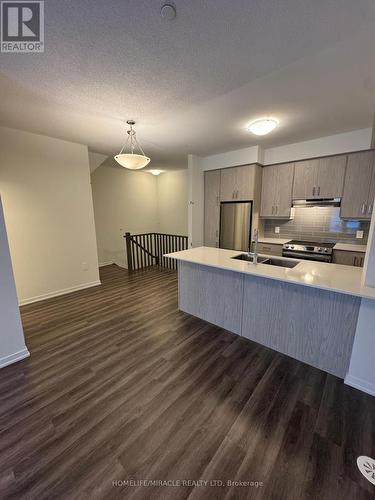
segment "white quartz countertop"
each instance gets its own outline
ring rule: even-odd
[[[365,253],[367,248],[366,245],[349,244],[343,243],[336,243],[334,247],[334,250],[338,250],[356,252],[361,252]]]
[[[187,250],[169,254],[165,256],[178,260],[231,271],[243,273],[300,285],[313,287],[360,297],[375,299],[375,288],[364,286],[362,282],[362,268],[303,260],[282,258],[286,260],[290,260],[299,262],[294,268],[286,268],[264,264],[255,264],[231,258],[244,252],[207,247],[198,247]],[[269,256],[275,260],[281,257]]]

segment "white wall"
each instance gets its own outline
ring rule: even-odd
[[[185,170],[167,171],[161,174],[157,178],[157,192],[158,214],[158,223],[159,231],[163,233],[186,235],[188,234],[188,172],[186,168]]]
[[[356,331],[348,374],[345,379],[345,383],[356,388],[375,396],[375,373],[374,364],[375,342],[375,301],[367,299],[362,299]]]
[[[202,163],[202,158],[195,155],[188,155],[188,237],[189,247],[198,247],[203,245],[204,237],[203,226],[204,228],[204,177]]]
[[[263,165],[267,165],[275,163],[306,159],[314,157],[325,156],[367,149],[371,147],[371,142],[372,128],[367,128],[334,135],[282,146],[272,148],[264,149]]]
[[[214,155],[207,156],[202,158],[201,161],[203,171],[225,168],[234,166],[245,165],[253,163],[261,163],[263,158],[263,149],[259,146],[251,146],[253,147],[244,148],[223,153]]]
[[[362,298],[356,331],[348,373],[345,379],[345,383],[375,396],[375,373],[374,364],[375,342],[375,301]],[[365,285],[375,287],[375,211],[372,217],[368,244],[363,272],[363,280]]]
[[[99,153],[91,152],[89,151],[88,155],[89,159],[89,165],[91,175],[102,163],[104,163],[108,158],[108,156]]]
[[[157,180],[155,176],[143,171],[130,171],[120,166],[112,159],[108,159],[91,176],[98,249],[99,261],[100,265],[115,263],[123,267],[127,267],[124,237],[125,232],[136,233],[153,232],[158,230]]]
[[[99,283],[98,265],[87,147],[85,146],[56,139],[2,127],[0,131],[0,192],[2,197],[18,296],[20,304],[94,285]]]
[[[7,237],[3,213],[2,203],[0,197],[0,292],[0,368],[30,355],[26,347],[24,337],[18,304]]]

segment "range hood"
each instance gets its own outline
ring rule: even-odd
[[[292,206],[295,207],[325,207],[330,206],[335,207],[339,207],[341,203],[341,198],[316,198],[312,199],[304,199],[306,200],[298,199],[294,199],[292,202]]]

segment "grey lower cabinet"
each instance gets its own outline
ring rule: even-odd
[[[178,265],[179,307],[182,311],[193,315],[282,353],[344,379],[348,368],[358,316],[361,298],[315,288],[278,281],[197,264],[179,261]]]
[[[220,206],[220,170],[212,170],[204,173],[204,245],[211,247],[219,247]]]
[[[333,250],[333,263],[337,264],[353,266],[358,267],[363,267],[365,258],[365,253],[361,252],[356,252],[341,250]]]
[[[339,198],[343,195],[345,172],[346,168],[347,156],[343,155],[341,156],[336,156],[303,161],[295,163],[295,169],[293,189],[293,199],[335,198]]]
[[[269,255],[282,256],[282,245],[280,244],[274,244],[258,243],[258,247],[257,249],[259,254],[265,254]]]
[[[375,195],[375,151],[356,153],[348,155],[348,160],[345,180],[343,197],[341,205],[340,216],[344,218],[364,219],[365,220],[371,219]]]

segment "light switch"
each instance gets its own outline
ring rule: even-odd
[[[357,232],[356,230],[356,238],[358,239],[362,239],[363,237],[363,232],[362,230],[358,230]]]
[[[275,229],[275,233],[278,234],[280,233],[280,227],[276,226]]]

